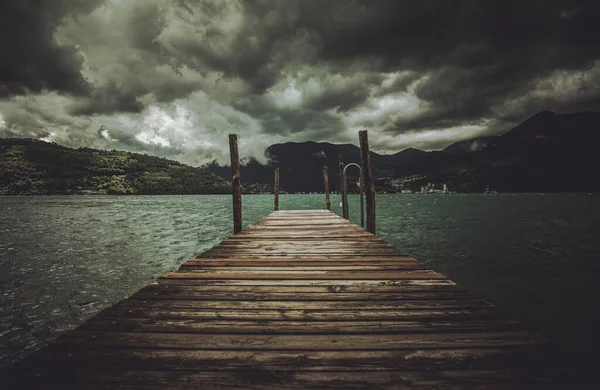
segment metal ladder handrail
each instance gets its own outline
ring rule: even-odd
[[[344,166],[343,173],[343,184],[344,190],[343,194],[347,197],[346,169],[351,166],[355,166],[359,168],[360,172],[359,178],[360,200],[360,207],[361,225],[364,229],[364,202],[363,198],[364,188],[362,167],[355,163],[350,163]],[[348,208],[348,204],[347,199],[342,199],[342,207],[344,208],[343,213],[349,217]]]

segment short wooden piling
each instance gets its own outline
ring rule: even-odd
[[[323,168],[324,184],[326,199],[326,206],[327,210],[331,210],[330,196],[329,187],[328,172],[328,168],[329,167],[325,166]]]
[[[275,168],[274,177],[274,211],[278,211],[279,209],[279,168]]]
[[[344,165],[343,156],[341,153],[338,157],[339,163],[339,171],[340,189],[342,208],[342,212],[343,218],[348,219],[348,209],[347,204],[346,187],[346,183],[344,171]]]
[[[229,134],[229,140],[231,161],[232,173],[232,182],[233,204],[233,211],[234,233],[235,234],[239,233],[242,229],[242,199],[241,188],[240,165],[238,149],[237,136],[236,134]]]
[[[375,195],[373,174],[371,167],[371,163],[367,130],[359,131],[359,136],[361,153],[362,167],[363,181],[366,194],[367,218],[367,230],[375,235],[376,229],[376,214]]]

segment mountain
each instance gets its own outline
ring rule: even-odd
[[[55,144],[29,139],[0,139],[0,195],[61,194],[96,194],[100,193],[115,194],[188,194],[227,193],[231,191],[230,183],[203,168],[196,168],[162,158],[127,152],[98,150],[87,148],[72,149]]]
[[[501,136],[466,141],[478,145],[475,151],[459,155],[454,154],[455,160],[443,169],[427,174],[434,180],[452,181],[460,187],[478,189],[486,185],[500,192],[594,192],[600,190],[600,183],[594,180],[596,175],[594,168],[600,164],[600,155],[597,150],[600,143],[600,112],[586,112],[571,114],[557,114],[547,111],[542,111]],[[456,143],[445,149],[457,150]]]
[[[457,142],[450,145],[443,149],[442,152],[449,154],[456,155],[463,155],[468,153],[480,151],[488,147],[488,145],[493,143],[498,137],[496,136],[490,136],[488,137],[480,137],[472,139]]]
[[[480,192],[487,188],[503,192],[600,192],[596,169],[600,164],[600,112],[585,112],[570,114],[558,114],[544,110],[502,135],[476,138],[455,143],[440,151],[428,152],[411,148],[390,155],[370,154],[378,191],[395,192],[404,189],[417,190],[428,183],[447,184],[450,190],[461,192]],[[108,151],[85,148],[73,149],[50,143],[28,139],[0,139],[0,195],[98,193],[121,194],[179,194],[230,193],[231,168],[212,163],[202,168],[196,168],[162,158],[120,151]],[[246,192],[272,191],[274,167],[280,168],[280,183],[282,191],[295,192],[319,192],[323,190],[322,166],[329,166],[330,191],[339,191],[338,155],[343,154],[345,163],[360,163],[360,150],[356,145],[309,142],[299,143],[289,142],[270,146],[264,153],[269,162],[264,165],[252,158],[242,162],[241,175]],[[347,168],[349,189],[355,191],[359,171],[355,168]]]
[[[595,180],[596,174],[594,168],[600,164],[600,154],[597,149],[600,144],[600,112],[586,112],[570,114],[558,114],[543,110],[501,136],[480,137],[457,142],[440,151],[428,152],[412,148],[390,155],[382,155],[372,152],[371,156],[377,191],[393,192],[404,189],[417,190],[428,183],[446,183],[451,190],[462,192],[482,192],[486,187],[503,192],[591,192],[600,191],[600,183]],[[360,164],[360,149],[356,146],[348,144],[341,145],[311,142],[297,143],[291,142],[269,146],[264,155],[270,160],[265,166],[253,160],[241,168],[242,183],[257,183],[267,189],[272,185],[274,168],[280,168],[282,188],[290,192],[314,192],[323,190],[322,167],[329,166],[330,190],[339,191],[338,154],[343,154],[346,163],[353,162]],[[229,168],[214,163],[207,166],[208,170],[228,179],[232,176]],[[357,180],[357,170],[349,168],[349,183]]]

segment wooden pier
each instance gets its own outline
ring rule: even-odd
[[[504,317],[488,302],[456,286],[453,282],[372,234],[327,210],[277,211],[182,265],[178,271],[168,273],[130,297],[103,311],[76,329],[61,336],[42,349],[0,373],[0,389],[338,389],[420,388],[493,389],[537,388],[547,385],[543,359],[545,340],[516,321]]]

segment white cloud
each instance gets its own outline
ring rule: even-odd
[[[212,100],[204,92],[197,92],[184,99],[177,99],[172,103],[156,104],[149,107],[139,114],[124,114],[117,116],[99,116],[93,118],[94,127],[98,128],[103,125],[109,130],[111,137],[119,139],[125,144],[127,139],[133,139],[141,144],[164,149],[174,154],[170,157],[182,162],[194,165],[200,165],[214,159],[224,164],[229,163],[228,133],[235,133],[239,135],[240,156],[245,157],[255,157],[266,163],[264,151],[270,142],[274,141],[277,137],[268,138],[261,135],[261,128],[258,122],[246,114]]]
[[[267,93],[268,98],[272,101],[273,105],[278,108],[298,108],[302,104],[303,98],[303,92],[296,84],[296,80],[292,79],[287,79],[287,86],[283,89],[281,85],[277,85],[271,88]],[[318,88],[318,84],[316,87]]]
[[[4,128],[18,134],[23,137],[29,137],[34,138],[47,137],[52,133],[56,134],[51,139],[64,142],[71,145],[70,140],[82,142],[86,135],[77,131],[86,128],[90,122],[88,118],[73,117],[68,113],[67,108],[73,101],[71,97],[53,92],[47,92],[36,95],[32,94],[14,97],[0,101],[0,113],[3,113]]]
[[[600,87],[600,61],[596,61],[588,69],[582,70],[557,70],[551,73],[550,75],[533,80],[531,84],[524,94],[508,100],[501,105],[495,108],[496,112],[501,114],[513,112],[521,110],[525,108],[532,112],[531,107],[535,107],[533,111],[544,109],[551,109],[556,106],[561,106],[565,104],[574,104],[596,96]]]
[[[487,128],[486,123],[479,125],[461,126],[444,129],[438,129],[404,133],[397,135],[379,134],[373,143],[374,148],[383,152],[392,153],[411,147],[429,150],[442,148],[450,144],[455,142],[480,136],[486,132]],[[432,149],[431,145],[436,145]]]
[[[50,131],[50,132],[47,136],[43,137],[40,138],[40,140],[47,142],[54,142],[56,138],[58,135],[56,132],[52,131]]]
[[[400,118],[405,119],[417,116],[429,108],[427,103],[422,101],[412,93],[398,93],[370,99],[364,106],[350,112],[344,119],[349,128],[373,127],[380,128],[390,125]]]

